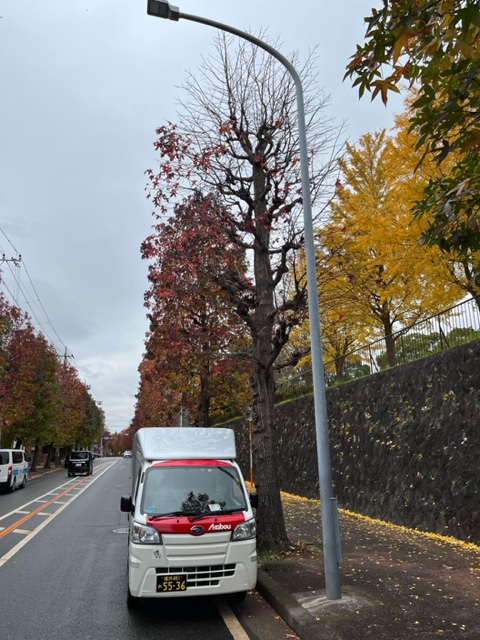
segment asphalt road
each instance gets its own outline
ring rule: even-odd
[[[127,516],[119,511],[120,495],[128,495],[130,480],[130,460],[116,459],[95,460],[94,476],[67,478],[66,472],[60,471],[29,481],[26,488],[10,494],[0,494],[0,627],[2,640],[20,640],[28,636],[39,640],[151,640],[160,638],[171,640],[270,640],[295,636],[255,592],[248,594],[245,603],[234,612],[224,598],[183,598],[146,602],[137,610],[130,612],[126,606],[126,578]]]

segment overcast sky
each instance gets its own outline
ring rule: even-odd
[[[10,263],[0,264],[2,280],[0,290],[32,315],[36,326],[42,329],[62,354],[66,346],[83,380],[89,384],[94,398],[102,403],[108,428],[116,432],[128,426],[133,414],[145,333],[147,326],[143,304],[147,267],[140,257],[140,242],[149,234],[152,221],[150,204],[145,197],[145,170],[155,166],[154,140],[156,127],[176,119],[177,99],[187,70],[194,71],[202,55],[208,56],[216,31],[210,27],[188,21],[171,22],[146,16],[146,0],[0,0],[0,258],[22,254],[23,265],[17,269]],[[256,33],[265,27],[270,37],[284,42],[280,52],[288,56],[294,49],[304,55],[318,47],[318,82],[331,97],[331,116],[347,123],[346,135],[352,142],[365,132],[392,125],[394,112],[401,109],[399,100],[388,109],[365,98],[360,102],[348,81],[342,82],[346,62],[365,33],[363,18],[379,0],[297,0],[293,3],[282,0],[183,0],[179,5],[181,12],[202,16]],[[14,273],[20,278],[21,289],[15,285]]]

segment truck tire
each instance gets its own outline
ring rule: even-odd
[[[234,605],[235,604],[240,604],[244,601],[247,594],[247,591],[240,591],[242,592],[237,592],[228,594],[226,597],[228,602]]]
[[[139,603],[139,598],[132,595],[128,586],[127,584],[127,597],[126,601],[128,609],[135,609],[138,607]]]

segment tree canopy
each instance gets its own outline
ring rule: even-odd
[[[245,368],[248,347],[243,346],[244,326],[231,304],[230,297],[221,283],[235,276],[240,280],[245,278],[246,266],[243,254],[229,238],[228,228],[218,223],[222,216],[217,199],[195,191],[186,201],[175,206],[174,215],[155,225],[154,233],[142,243],[142,256],[150,262],[148,277],[151,285],[146,294],[146,305],[149,309],[150,333],[147,342],[146,359],[151,360],[159,383],[155,385],[145,383],[142,388],[142,399],[147,390],[157,396],[155,406],[158,417],[166,417],[162,424],[177,423],[172,413],[182,407],[189,410],[191,421],[202,426],[209,426],[211,414],[223,406],[223,397],[229,385],[236,384],[238,392],[236,399],[230,396],[231,407],[242,413],[250,398],[240,391],[247,386],[249,369]],[[151,367],[143,366],[140,370],[141,376],[151,376]],[[239,408],[238,403],[243,396],[243,406]]]
[[[415,148],[414,134],[409,130],[410,98],[407,98],[404,112],[395,117],[395,128],[389,136],[385,130],[364,134],[356,145],[347,145],[346,153],[340,161],[340,171],[329,219],[316,228],[317,260],[317,282],[319,293],[324,357],[328,375],[337,380],[344,380],[349,374],[346,369],[352,362],[352,352],[380,338],[388,342],[388,366],[396,363],[396,341],[399,331],[405,331],[413,324],[452,305],[468,292],[474,297],[479,293],[475,283],[473,264],[478,257],[473,253],[460,260],[439,250],[438,246],[422,246],[418,240],[426,226],[426,220],[411,219],[412,207],[428,180],[438,175],[440,171],[436,162],[428,158],[416,169],[421,152]],[[294,332],[293,342],[299,350],[309,342],[306,322]],[[310,359],[306,356],[297,368],[307,376],[305,365]]]
[[[42,333],[36,332],[27,314],[9,303],[0,292],[0,422],[2,446],[25,446],[37,448],[41,446],[89,446],[104,433],[104,415],[79,379],[76,370],[60,357]]]
[[[371,340],[380,334],[385,338],[390,365],[395,365],[395,349],[392,336],[396,329],[408,326],[446,307],[458,298],[458,288],[445,277],[444,260],[437,248],[422,247],[417,241],[422,229],[418,224],[411,223],[410,214],[413,199],[417,190],[418,177],[412,176],[407,165],[398,159],[405,151],[396,139],[389,138],[384,130],[363,135],[356,147],[347,145],[347,154],[341,162],[342,178],[337,187],[337,197],[332,204],[331,220],[318,236],[323,252],[318,266],[330,275],[323,286],[338,291],[336,308],[339,318],[350,320],[350,330],[355,327],[369,328]]]
[[[418,94],[412,105],[411,128],[415,132],[417,148],[422,150],[423,157],[433,156],[440,165],[448,158],[452,159],[451,166],[442,174],[430,180],[415,207],[415,215],[427,217],[429,223],[423,235],[426,242],[438,244],[443,250],[455,253],[461,257],[468,251],[478,251],[480,246],[480,13],[477,0],[383,0],[383,8],[372,10],[371,16],[364,18],[367,25],[364,45],[359,45],[347,68],[346,76],[353,78],[361,96],[367,90],[387,103],[389,92],[397,92],[403,80],[416,87]]]

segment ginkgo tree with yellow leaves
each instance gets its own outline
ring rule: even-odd
[[[418,175],[413,177],[411,170],[400,161],[399,141],[388,136],[385,130],[363,135],[357,146],[347,145],[347,153],[340,162],[342,177],[338,180],[336,196],[331,205],[331,215],[327,226],[318,233],[319,244],[318,265],[321,292],[320,301],[336,293],[337,305],[331,305],[328,314],[335,315],[361,336],[371,338],[384,337],[389,365],[396,365],[394,333],[445,308],[459,299],[458,288],[445,276],[445,260],[438,248],[422,246],[418,241],[422,233],[421,220],[412,221],[411,210],[420,185]]]
[[[356,306],[356,293],[349,280],[330,258],[328,249],[318,247],[316,252],[317,270],[317,285],[319,294],[322,331],[322,348],[326,375],[338,381],[346,381],[350,376],[346,366],[352,366],[356,369],[351,377],[358,377],[358,366],[362,364],[350,355],[356,348],[367,343],[372,335],[364,320],[361,310]],[[296,368],[307,379],[311,367],[309,322],[307,318],[294,332],[291,338],[289,348],[302,355]],[[335,233],[335,226],[327,225],[317,230],[317,245],[330,233]]]

